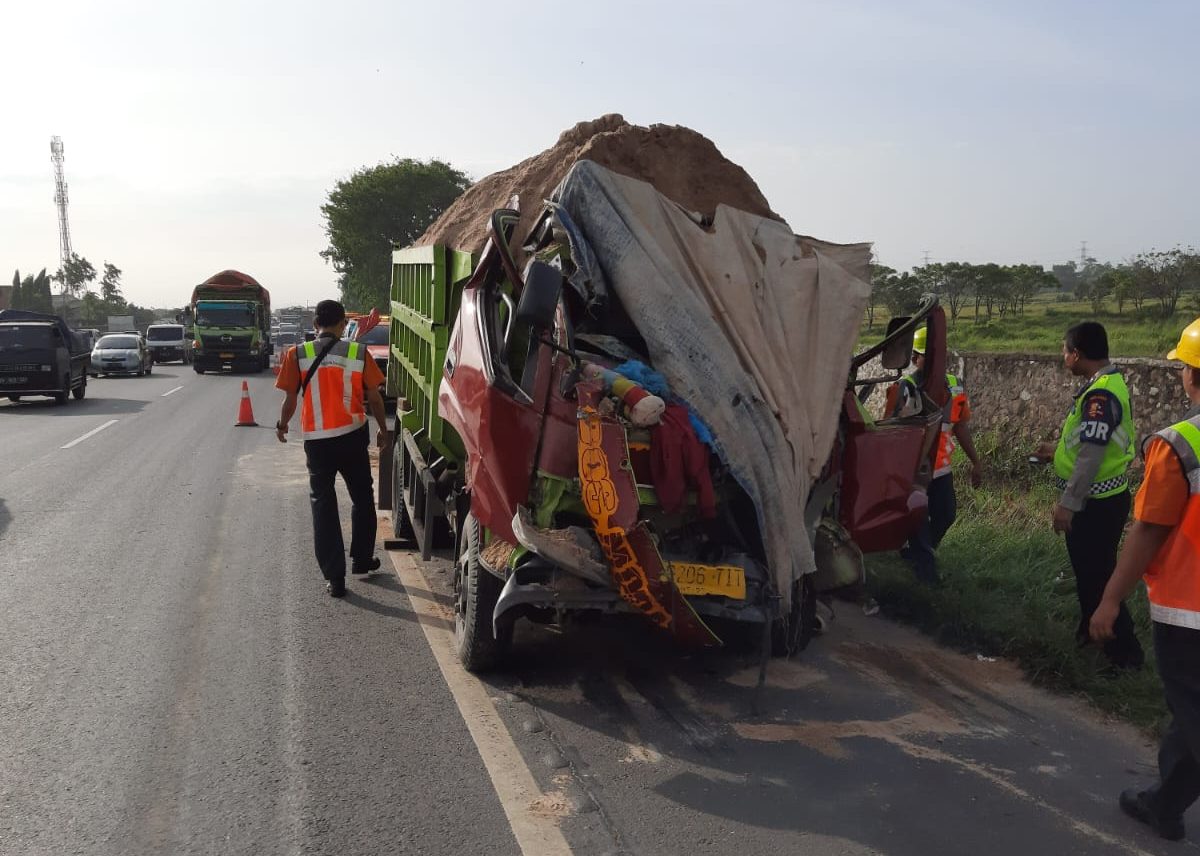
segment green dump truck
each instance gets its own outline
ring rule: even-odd
[[[209,371],[236,370],[260,372],[268,368],[272,346],[270,335],[271,315],[269,292],[252,277],[236,270],[225,270],[214,275],[194,288],[185,324],[194,324],[193,367],[197,375]]]

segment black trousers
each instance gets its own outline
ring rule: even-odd
[[[927,490],[928,511],[926,519],[919,530],[911,536],[905,556],[913,563],[917,577],[929,583],[937,578],[935,552],[945,535],[956,519],[957,507],[952,473],[931,480]]]
[[[345,580],[346,558],[335,487],[337,474],[342,476],[352,501],[352,536],[350,554],[353,559],[366,560],[374,555],[377,526],[372,473],[368,455],[369,429],[365,426],[342,436],[304,441],[309,477],[315,553],[322,575],[329,581]]]
[[[1089,498],[1082,510],[1074,515],[1070,531],[1065,535],[1066,546],[1075,577],[1080,613],[1077,637],[1081,644],[1088,642],[1090,618],[1100,603],[1106,586],[1115,568],[1120,538],[1130,510],[1131,496],[1127,489],[1118,494],[1102,498]],[[1119,667],[1139,668],[1144,663],[1144,653],[1135,633],[1133,621],[1126,606],[1122,603],[1114,628],[1115,637],[1104,643],[1103,649],[1110,662]]]
[[[1200,631],[1155,622],[1153,626],[1155,655],[1167,702],[1174,717],[1161,742],[1159,754],[1160,782],[1149,791],[1154,809],[1165,818],[1178,817],[1200,797]]]

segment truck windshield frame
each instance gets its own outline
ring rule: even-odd
[[[53,335],[53,328],[47,324],[13,324],[0,324],[0,350],[6,350],[18,348],[50,348],[55,346],[55,339]]]
[[[202,303],[197,307],[196,325],[200,327],[251,328],[257,327],[257,319],[255,310],[252,306],[231,304],[227,305],[207,305]]]

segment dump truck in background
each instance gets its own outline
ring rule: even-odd
[[[207,371],[238,370],[260,372],[268,367],[273,347],[270,336],[271,316],[269,292],[251,276],[234,270],[225,270],[214,275],[195,287],[192,294],[185,324],[193,327],[192,360],[193,369],[198,375]]]
[[[777,653],[801,649],[819,627],[815,605],[819,593],[862,583],[861,550],[897,550],[924,519],[929,452],[940,425],[941,391],[932,383],[920,414],[902,419],[871,419],[859,402],[874,384],[895,381],[907,363],[916,326],[929,324],[930,378],[944,372],[944,318],[933,300],[912,318],[893,319],[883,343],[856,357],[850,352],[865,301],[866,245],[843,247],[797,237],[783,224],[720,207],[715,223],[699,222],[646,185],[582,160],[570,172],[528,236],[514,245],[518,209],[494,211],[480,256],[439,245],[398,248],[393,256],[389,377],[401,402],[383,504],[392,508],[394,537],[412,540],[427,559],[439,540],[453,545],[457,652],[468,669],[488,669],[504,657],[516,619],[561,623],[582,612],[637,612],[684,644],[709,647],[740,633],[770,639]],[[725,327],[707,300],[720,301],[749,328]],[[874,377],[858,377],[874,361],[884,366]],[[529,260],[522,270],[516,262],[518,248]]]

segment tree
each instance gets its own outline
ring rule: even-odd
[[[1153,250],[1139,254],[1134,258],[1132,266],[1134,278],[1146,297],[1158,301],[1160,313],[1163,318],[1170,318],[1175,312],[1180,298],[1187,287],[1200,287],[1200,259],[1192,248],[1185,250],[1178,246],[1168,251]]]
[[[1027,302],[1041,289],[1058,287],[1058,279],[1051,273],[1046,272],[1041,265],[1029,264],[1021,264],[1007,267],[1010,284],[1008,295],[1010,302],[1010,309],[1015,313],[1023,313]]]
[[[868,299],[867,311],[868,319],[868,330],[873,329],[875,311],[879,303],[884,302],[884,298],[887,291],[890,279],[895,277],[897,272],[893,268],[871,262],[871,288]]]
[[[87,259],[73,253],[71,257],[51,278],[55,281],[59,282],[64,293],[76,297],[85,289],[87,285],[95,280],[97,275],[95,268]]]
[[[19,294],[19,304],[14,301],[12,307],[17,308],[48,313],[53,312],[50,284],[51,279],[44,268],[37,276],[27,275],[21,282],[19,290],[14,287],[14,295]]]
[[[988,322],[992,319],[994,310],[998,309],[1002,317],[1008,309],[1008,291],[1011,284],[1011,275],[1007,270],[994,262],[981,265],[964,265],[969,275],[975,304],[975,322],[980,323],[980,306],[984,307]]]
[[[22,298],[21,294],[22,284],[19,269],[14,271],[14,275],[12,283],[12,288],[9,301],[9,308],[23,308]]]
[[[1077,284],[1078,271],[1075,262],[1071,261],[1064,264],[1056,265],[1052,265],[1052,275],[1058,283],[1060,288],[1065,291],[1074,291]]]
[[[321,254],[337,273],[343,301],[351,310],[366,310],[374,306],[384,312],[388,311],[392,244],[406,245],[414,241],[471,184],[466,175],[440,160],[397,159],[393,162],[359,169],[347,179],[338,181],[321,210],[329,245]]]
[[[114,309],[122,308],[126,302],[122,294],[120,281],[122,274],[121,270],[109,262],[104,261],[104,273],[101,279],[100,288],[100,299]]]

